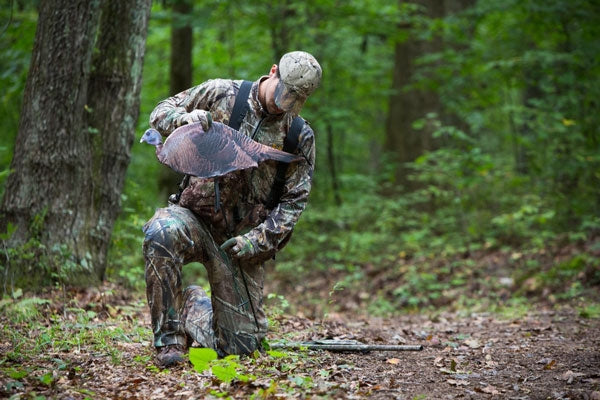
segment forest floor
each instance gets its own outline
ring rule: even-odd
[[[0,338],[0,398],[41,399],[156,399],[233,398],[416,399],[600,399],[600,320],[596,314],[589,316],[576,301],[557,303],[539,297],[511,313],[474,312],[449,308],[376,317],[362,311],[364,304],[355,304],[355,296],[337,295],[339,306],[318,311],[308,299],[327,295],[331,282],[321,282],[316,275],[311,279],[310,294],[294,295],[293,286],[277,288],[287,296],[270,298],[270,340],[352,339],[371,344],[422,344],[423,351],[388,352],[374,351],[368,353],[289,350],[268,351],[248,357],[211,361],[209,369],[198,373],[191,364],[167,370],[155,367],[147,307],[142,294],[111,285],[88,291],[51,291],[33,298],[24,295],[15,300],[2,300],[0,319],[2,334]]]

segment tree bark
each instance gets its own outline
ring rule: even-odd
[[[106,259],[113,227],[121,206],[120,198],[131,155],[130,151],[134,140],[139,110],[143,60],[151,0],[123,0],[117,1],[107,0],[103,5],[101,21],[88,94],[89,111],[86,116],[92,143],[90,156],[93,161],[92,179],[90,187],[91,197],[90,202],[91,206],[86,213],[88,229],[88,250],[94,261],[95,276],[99,279],[103,279],[106,268]]]
[[[426,54],[439,51],[442,47],[439,38],[431,41],[419,40],[412,35],[406,40],[396,44],[395,49],[393,80],[393,93],[390,99],[389,112],[386,125],[386,147],[394,154],[394,161],[398,163],[398,169],[396,174],[398,182],[406,186],[409,185],[403,163],[414,161],[418,156],[422,155],[425,151],[433,149],[432,131],[426,127],[421,130],[415,130],[412,126],[414,121],[424,117],[427,113],[439,111],[440,107],[438,95],[433,91],[420,89],[405,89],[413,82],[418,67],[414,64],[418,58]],[[419,0],[414,2],[423,7],[426,16],[430,18],[438,18],[443,16],[444,12],[443,2],[436,0]]]
[[[271,16],[269,23],[269,26],[274,63],[278,63],[282,56],[289,51],[291,43],[290,20],[294,17],[295,12],[290,5],[290,0],[278,0],[277,2],[266,4],[267,10],[267,15]]]
[[[17,283],[24,287],[45,284],[56,278],[65,281],[73,277],[82,278],[88,283],[103,278],[111,232],[119,207],[119,198],[129,158],[137,116],[143,52],[150,0],[102,1],[97,0],[49,0],[41,2],[32,60],[25,90],[19,130],[4,197],[0,207],[0,233],[11,223],[16,229],[4,245],[18,249],[9,266],[17,276]],[[97,55],[93,58],[94,41],[99,29]]]
[[[436,148],[432,127],[426,124],[422,129],[417,130],[413,128],[413,123],[417,120],[423,118],[429,113],[435,113],[442,117],[442,108],[438,94],[433,89],[419,88],[411,88],[410,85],[415,83],[415,76],[419,67],[415,62],[419,58],[427,54],[441,51],[443,45],[442,38],[438,37],[428,41],[416,38],[412,32],[405,41],[397,43],[395,47],[395,65],[393,73],[393,93],[390,98],[388,117],[386,123],[386,148],[392,152],[394,161],[399,164],[396,173],[397,181],[410,191],[413,187],[407,178],[407,170],[402,164],[413,161],[426,152]],[[454,0],[450,1],[432,0],[418,0],[413,2],[421,5],[425,16],[429,18],[441,18],[448,14],[460,11],[474,4],[474,0]]]
[[[342,205],[342,199],[340,195],[339,186],[337,175],[336,166],[336,161],[335,159],[333,137],[334,137],[332,124],[327,123],[327,157],[329,168],[332,186],[332,190],[334,197],[335,204]]]
[[[182,17],[189,16],[193,11],[193,5],[190,0],[178,0],[174,2],[172,9],[171,40],[170,73],[170,94],[174,95],[193,86],[192,78],[193,64],[192,66],[193,34],[192,26]],[[183,176],[166,167],[160,169],[158,181],[159,191],[159,199],[166,202],[170,194],[177,191],[178,185]]]
[[[184,17],[191,15],[193,11],[193,6],[190,0],[176,0],[173,5],[173,18],[171,28],[171,45],[170,68],[170,94],[174,95],[192,86],[192,72],[193,68],[192,61],[193,35],[192,26],[186,21]]]
[[[36,258],[33,262],[15,266],[11,272],[21,276],[47,277],[53,267],[47,265],[47,254],[57,245],[64,244],[78,252],[80,235],[84,235],[85,228],[78,212],[89,202],[89,193],[78,185],[90,178],[86,148],[87,134],[82,130],[94,36],[98,26],[100,11],[100,2],[83,0],[54,0],[41,3],[31,63],[25,90],[19,128],[11,168],[13,172],[8,178],[0,211],[3,215],[0,230],[5,232],[8,222],[17,227],[7,244],[13,248],[31,240],[44,244],[46,248],[36,245]],[[47,270],[39,271],[37,265]]]

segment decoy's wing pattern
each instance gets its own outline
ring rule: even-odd
[[[249,137],[234,130],[226,126],[224,127],[231,131],[233,140],[235,141],[240,148],[254,160],[258,163],[268,160],[272,160],[290,163],[295,161],[299,161],[301,157],[264,145],[253,140]]]
[[[298,161],[300,157],[266,146],[254,141],[246,136],[221,123],[214,122],[208,131],[204,132],[200,123],[185,125],[173,131],[166,140],[158,155],[160,162],[167,165],[178,172],[205,178],[221,176],[233,171],[256,167],[258,163],[269,159],[286,162]]]

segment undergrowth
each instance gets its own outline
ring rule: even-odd
[[[152,333],[142,320],[145,304],[136,296],[117,302],[111,289],[99,293],[92,292],[92,302],[88,292],[69,292],[70,301],[64,302],[61,293],[55,291],[28,297],[20,293],[0,301],[0,321],[3,340],[0,356],[0,397],[41,399],[52,398],[67,387],[79,398],[104,398],[105,394],[96,393],[86,388],[85,382],[104,370],[122,366],[129,370],[135,381],[140,369],[152,375],[171,374],[183,376],[196,373],[200,384],[194,388],[195,393],[211,397],[227,397],[235,385],[250,384],[257,388],[252,398],[267,398],[277,393],[292,394],[313,388],[313,379],[307,374],[330,356],[303,351],[269,350],[268,342],[264,342],[265,352],[255,352],[248,357],[232,356],[219,358],[213,349],[191,348],[188,356],[195,370],[169,370],[156,367],[151,342]],[[286,305],[283,296],[275,295],[271,297],[281,303],[268,311],[270,315]],[[180,378],[180,386],[185,386],[184,379]]]
[[[274,270],[267,268],[267,279],[277,279],[294,285],[314,279],[323,280],[322,286],[332,294],[307,294],[313,303],[327,303],[322,309],[333,309],[342,297],[357,298],[369,313],[384,316],[397,313],[444,308],[493,311],[506,307],[513,307],[524,299],[541,299],[552,303],[598,301],[595,293],[600,285],[600,248],[597,219],[586,219],[569,231],[559,223],[560,219],[540,197],[525,193],[523,178],[514,176],[508,171],[493,168],[487,158],[474,154],[467,157],[470,168],[477,172],[452,180],[464,166],[458,163],[452,168],[440,169],[430,165],[433,161],[424,158],[414,165],[422,172],[417,176],[421,188],[409,195],[400,195],[384,182],[378,182],[367,176],[354,175],[341,178],[341,203],[334,205],[321,201],[311,202],[297,224],[290,244],[277,255]],[[125,199],[124,213],[117,226],[111,251],[110,278],[138,291],[144,289],[141,227],[151,212],[140,197],[136,195]],[[196,283],[207,286],[206,274],[200,263],[184,266],[186,284]],[[437,156],[436,164],[444,158],[452,159],[451,154]],[[582,309],[583,314],[596,315],[592,305],[591,310]],[[494,196],[503,190],[510,192],[505,196]]]
[[[385,316],[398,313],[449,307],[457,309],[494,311],[517,304],[523,299],[541,299],[552,303],[598,301],[597,290],[600,285],[600,244],[598,232],[599,219],[585,219],[571,229],[561,223],[561,219],[541,197],[525,193],[527,184],[519,177],[510,178],[510,172],[492,168],[490,160],[472,154],[469,164],[476,177],[459,175],[461,164],[449,169],[451,155],[436,154],[435,162],[425,157],[415,165],[420,188],[408,195],[396,195],[390,190],[382,194],[385,184],[366,177],[353,176],[343,179],[343,197],[352,199],[335,206],[310,205],[298,224],[292,242],[278,257],[276,268],[277,276],[285,281],[296,282],[318,279],[329,279],[329,287],[342,286],[346,291],[341,297],[366,297],[356,301],[367,306],[369,313]],[[437,168],[432,164],[445,163],[446,168]],[[504,189],[508,195],[495,196]],[[502,187],[492,187],[500,181]]]

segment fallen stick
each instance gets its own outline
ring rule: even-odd
[[[419,351],[423,350],[423,345],[382,345],[364,344],[364,343],[352,340],[345,340],[323,339],[324,340],[319,340],[303,342],[280,342],[270,343],[269,345],[271,349],[305,350],[322,350],[342,352],[358,352],[381,351]]]

